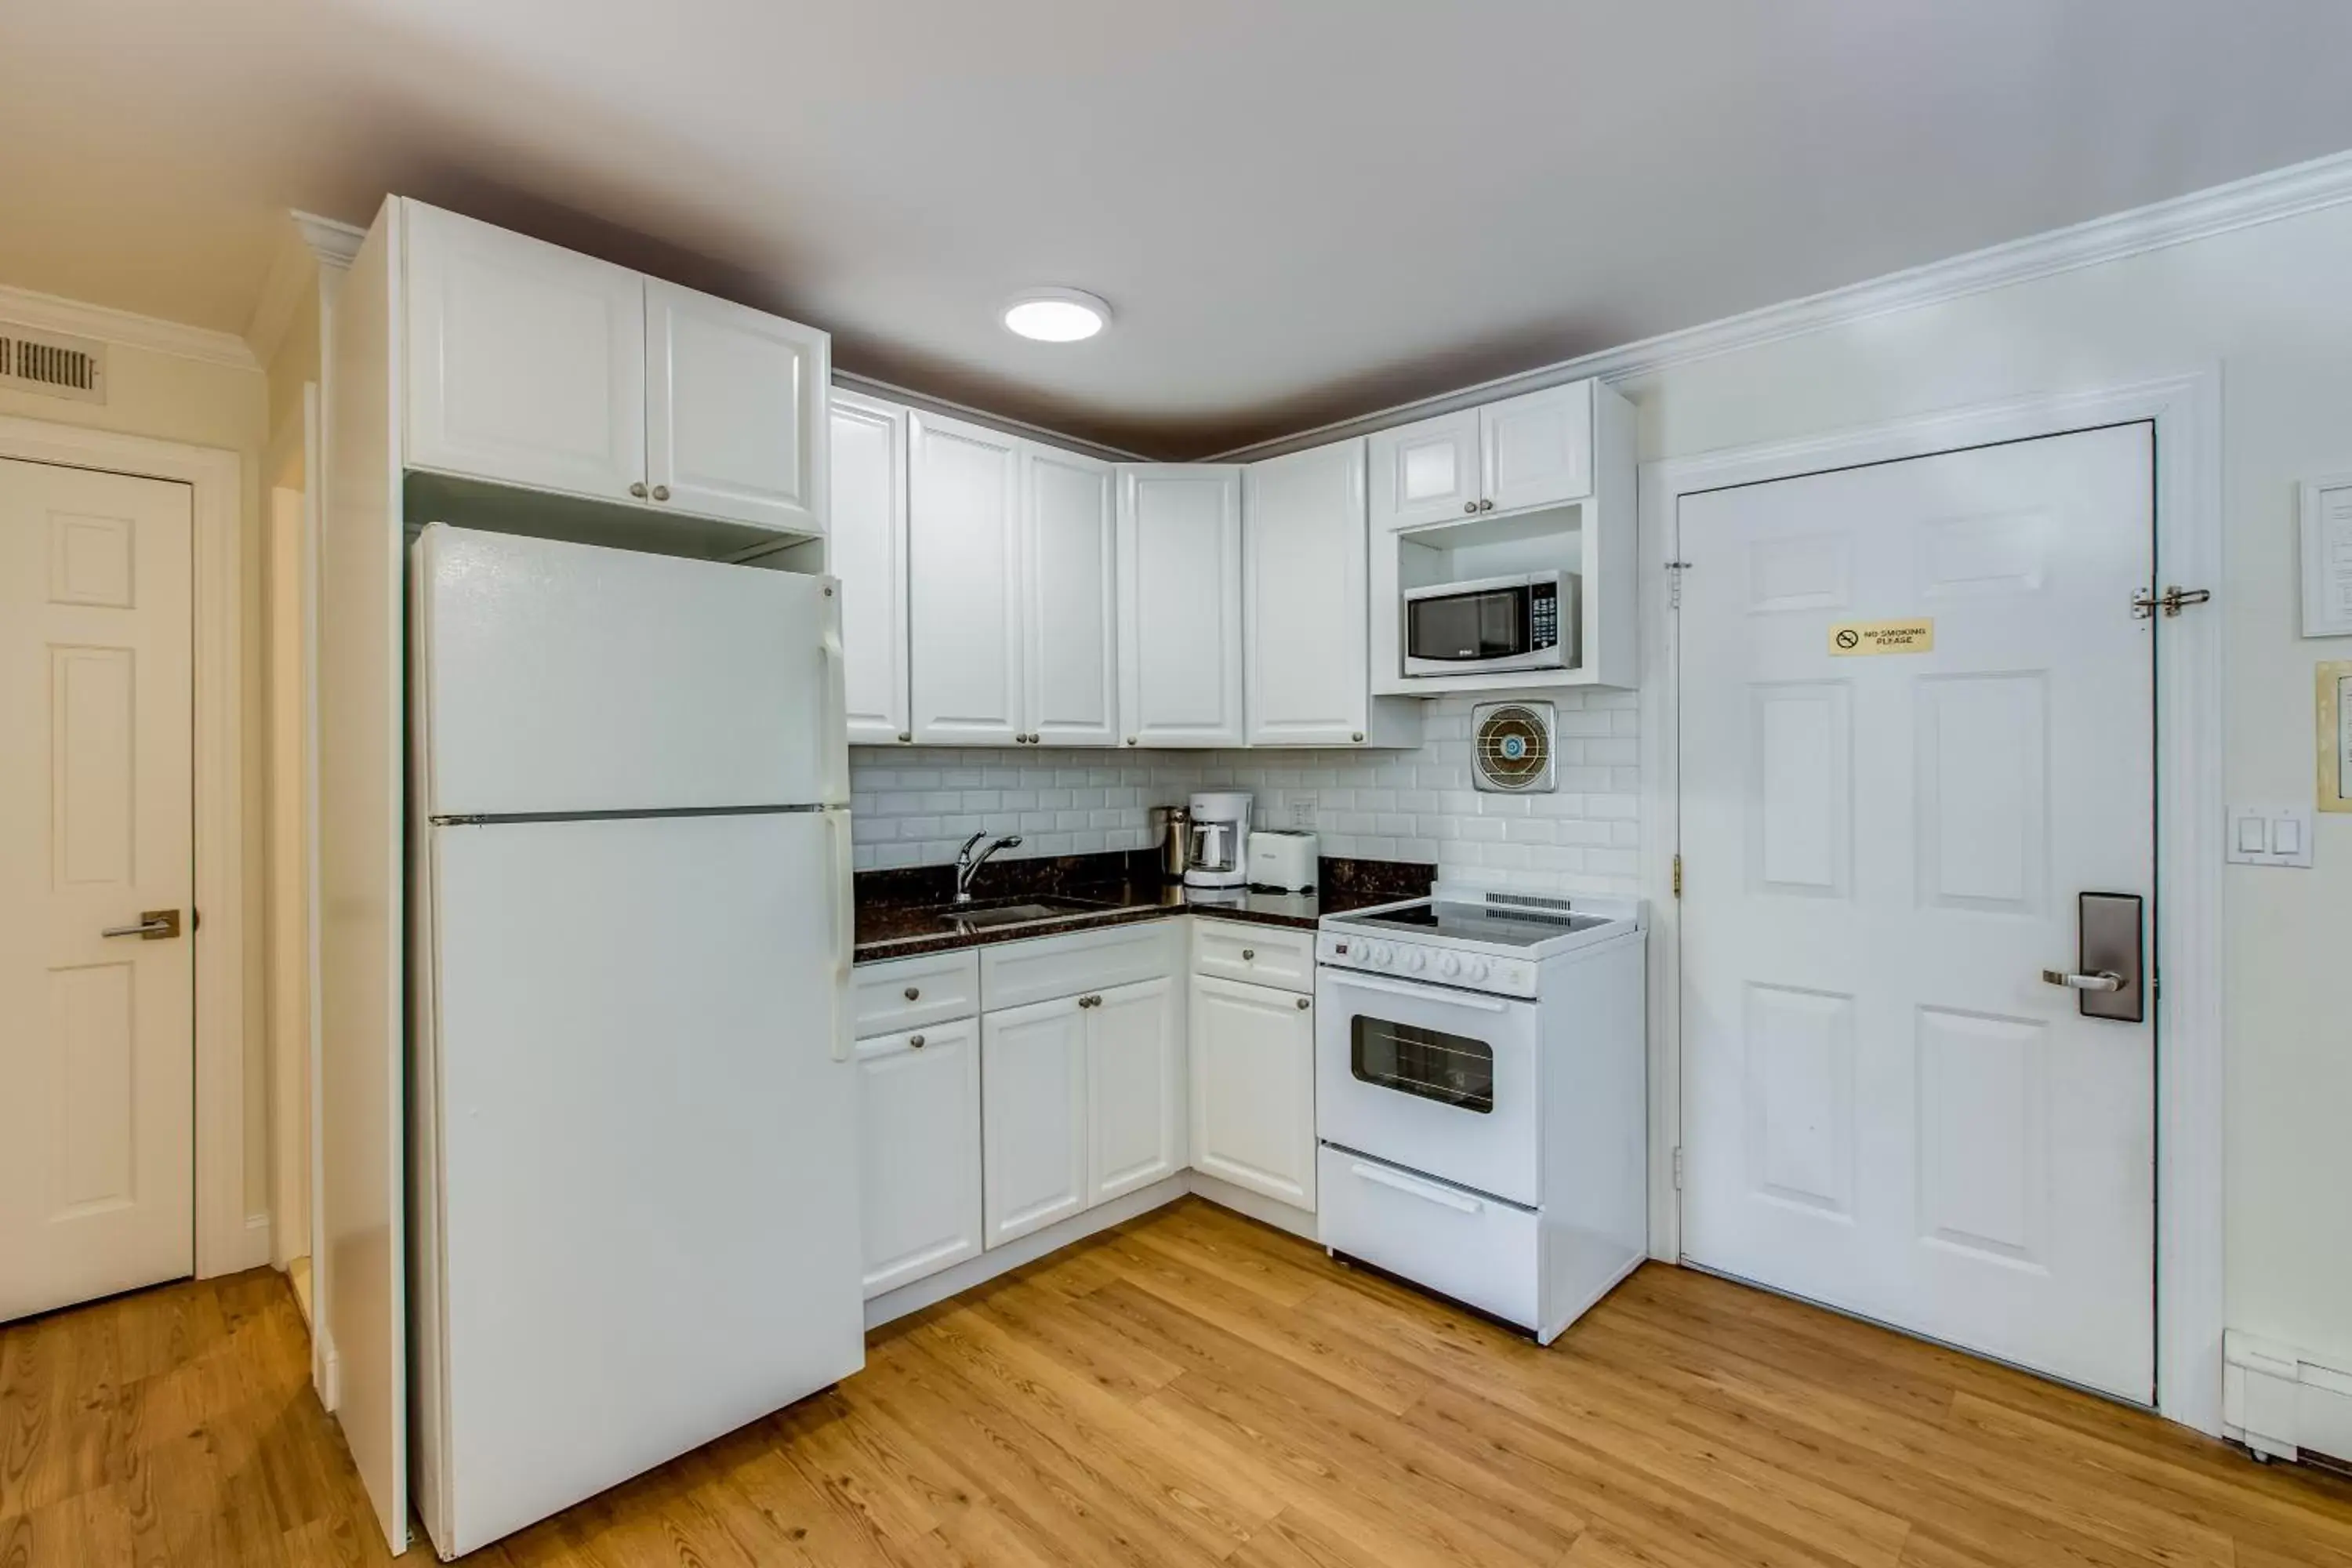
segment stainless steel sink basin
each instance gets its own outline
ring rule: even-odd
[[[941,910],[937,918],[943,924],[964,930],[981,931],[1022,924],[1036,923],[1109,911],[1116,906],[1088,900],[1048,899],[1007,902],[981,902]]]

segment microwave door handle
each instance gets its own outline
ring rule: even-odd
[[[1334,975],[1334,984],[1404,996],[1434,1005],[1465,1007],[1499,1014],[1510,1010],[1511,1003],[1474,994],[1445,989],[1433,991],[1432,988],[1390,981],[1353,973]]]

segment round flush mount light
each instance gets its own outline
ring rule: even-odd
[[[1108,305],[1097,297],[1074,289],[1052,288],[1027,290],[1007,302],[1001,314],[1005,328],[1024,338],[1049,342],[1071,342],[1091,338],[1102,331],[1111,318]]]

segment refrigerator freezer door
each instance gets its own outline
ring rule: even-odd
[[[833,1034],[838,956],[845,948],[827,882],[843,875],[829,812],[438,826],[429,831],[434,930],[429,1026],[419,1037],[421,1152],[438,1149],[431,1222],[420,1234],[420,1358],[439,1419],[421,1421],[433,1538],[445,1555],[472,1550],[854,1373],[863,1365],[855,1065],[837,1060]]]
[[[431,525],[415,545],[412,616],[416,637],[415,714],[422,784],[430,816],[582,813],[846,802],[846,756],[840,677],[837,591],[832,579]]]

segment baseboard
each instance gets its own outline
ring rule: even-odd
[[[275,1266],[272,1247],[272,1216],[268,1211],[249,1213],[245,1221],[235,1271]]]
[[[874,1298],[866,1303],[866,1325],[868,1331],[953,1296],[1079,1240],[1171,1203],[1187,1194],[1187,1173],[1181,1173],[1110,1200],[1071,1218],[1023,1237],[934,1274]]]
[[[2223,1423],[2226,1436],[2242,1443],[2258,1457],[2294,1461],[2314,1454],[2339,1463],[2352,1460],[2352,1370],[2322,1364],[2291,1347],[2230,1330],[2224,1335]]]
[[[331,1337],[323,1321],[314,1322],[314,1383],[323,1409],[331,1414],[339,1406],[339,1360]]]
[[[1195,1170],[1185,1173],[1190,1191],[1195,1195],[1311,1242],[1318,1240],[1316,1214]]]

